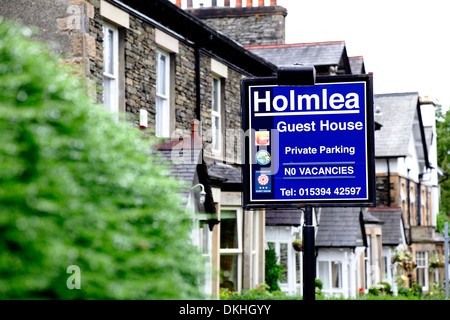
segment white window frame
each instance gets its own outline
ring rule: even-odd
[[[428,257],[428,252],[426,251],[417,251],[416,254],[416,261],[417,267],[416,269],[417,281],[419,284],[419,272],[422,272],[423,269],[423,282],[422,287],[423,291],[428,291],[429,285],[429,278]]]
[[[222,95],[221,97],[222,83],[221,78],[217,77],[218,76],[213,76],[212,89],[212,94],[211,117],[211,150],[214,155],[220,155],[222,151]],[[215,124],[216,123],[215,119],[218,119],[218,129]]]
[[[170,64],[171,62],[169,53],[165,51],[158,49],[156,52],[156,100],[155,104],[156,110],[155,129],[155,133],[157,137],[168,138],[170,137]],[[165,65],[162,71],[160,67],[160,62],[164,57],[165,61]],[[165,73],[164,74],[164,79],[165,80],[161,81],[161,72]]]
[[[289,226],[268,226],[266,229],[266,239],[267,247],[271,242],[277,256],[277,263],[281,265],[281,249],[282,245],[286,245],[287,250],[286,273],[286,279],[278,282],[281,290],[285,292],[294,293],[299,293],[302,287],[302,253],[295,251],[292,245],[292,241],[299,238],[299,227]],[[299,269],[296,268],[298,264]]]
[[[242,208],[238,207],[228,207],[222,206],[221,211],[221,219],[224,219],[223,213],[226,211],[235,211],[236,213],[237,240],[238,244],[237,243],[237,248],[220,248],[219,251],[220,255],[233,255],[237,256],[237,279],[236,288],[239,293],[242,287],[242,268],[243,244],[242,240],[243,234],[243,215]]]
[[[318,278],[322,279],[323,285],[323,291],[330,294],[336,294],[343,293],[344,285],[343,286],[344,281],[344,277],[343,262],[339,260],[318,260],[317,263],[317,272]],[[339,285],[334,287],[333,270],[333,266],[337,265],[338,275],[338,279]],[[326,271],[321,269],[321,265],[326,267]],[[323,271],[327,272],[325,279],[323,272]]]
[[[119,68],[119,35],[118,28],[112,24],[104,23],[103,28],[104,39],[103,44],[103,93],[103,103],[106,110],[118,115],[119,109],[119,88],[118,84],[119,82],[118,78]],[[107,59],[112,62],[112,70],[107,70]],[[111,31],[112,33],[112,44],[108,40],[108,36]],[[111,55],[109,59],[107,57]]]

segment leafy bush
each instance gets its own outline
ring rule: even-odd
[[[224,290],[221,291],[220,296],[220,300],[298,300],[302,297],[298,295],[288,295],[287,293],[280,291],[270,291],[268,285],[263,284],[253,289],[245,290],[241,293]]]
[[[387,282],[380,282],[379,284],[372,286],[369,289],[369,294],[375,295],[386,294],[392,294],[391,287],[391,285]]]
[[[422,286],[418,284],[413,284],[410,288],[406,287],[400,287],[398,291],[398,295],[401,296],[409,297],[414,296],[418,297],[422,296]]]
[[[0,267],[0,299],[181,299],[201,297],[197,283],[200,261],[189,237],[190,221],[181,208],[178,192],[181,185],[170,178],[168,169],[160,164],[156,155],[148,155],[149,144],[140,138],[140,132],[127,124],[114,121],[110,115],[86,96],[81,82],[70,75],[71,71],[61,66],[43,46],[28,39],[29,28],[19,27],[0,17]],[[67,273],[70,265],[79,267],[80,289],[69,290],[67,282],[72,273]]]
[[[277,256],[275,251],[269,244],[269,248],[265,252],[265,280],[267,285],[270,292],[275,291],[279,291],[280,289],[279,284],[278,286],[278,281],[284,279],[283,270],[284,272],[284,267],[277,263]]]

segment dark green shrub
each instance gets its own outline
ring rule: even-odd
[[[115,120],[86,96],[83,84],[58,63],[43,46],[28,39],[29,29],[16,26],[0,17],[0,267],[0,299],[181,299],[201,297],[198,289],[199,263],[197,252],[189,240],[190,222],[181,207],[178,192],[181,184],[169,178],[169,170],[161,165],[155,155],[149,156],[150,145],[140,138],[140,131]],[[79,279],[80,289],[68,289]],[[80,273],[72,272],[69,266],[77,266]],[[80,277],[70,279],[72,274]]]
[[[275,251],[269,244],[269,249],[265,250],[265,281],[268,287],[268,292],[276,291],[280,290],[279,284],[278,286],[278,281],[284,279],[283,270],[284,272],[284,267],[277,263],[277,256]]]
[[[388,294],[392,294],[391,287],[391,285],[387,282],[381,282],[378,284],[370,287],[368,292],[373,295]]]
[[[319,290],[320,291],[322,290],[323,286],[323,282],[318,278],[316,278],[315,281],[315,288]]]

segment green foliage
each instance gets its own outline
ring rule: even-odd
[[[374,295],[379,295],[392,294],[391,287],[391,285],[387,282],[381,282],[369,288],[369,294]]]
[[[439,286],[433,286],[432,291],[425,295],[421,293],[421,289],[417,288],[412,289],[408,288],[400,289],[399,294],[394,296],[392,293],[387,294],[383,294],[383,290],[389,290],[385,283],[379,283],[381,284],[377,290],[369,290],[369,294],[360,296],[356,298],[344,298],[342,295],[334,296],[320,294],[316,294],[316,300],[415,300],[413,301],[422,300],[445,300],[444,290],[442,284]],[[290,295],[281,291],[268,291],[268,286],[263,284],[254,289],[244,290],[241,293],[228,291],[223,289],[220,294],[220,299],[223,300],[302,300],[301,295]]]
[[[269,285],[263,284],[253,289],[245,290],[241,293],[228,291],[223,289],[220,294],[220,299],[223,300],[300,300],[302,296],[294,295],[289,295],[284,292],[277,290],[279,291],[270,290]]]
[[[318,278],[316,278],[315,281],[315,288],[319,290],[322,290],[323,286],[323,282]]]
[[[447,222],[449,226],[449,229],[450,229],[450,217],[446,214],[445,214],[443,210],[440,210],[437,216],[437,232],[442,233],[444,230],[445,222]],[[449,234],[450,234],[450,230],[449,230]]]
[[[417,284],[414,284],[410,287],[399,287],[398,291],[398,295],[400,296],[409,297],[420,297],[422,294],[422,289],[421,285]]]
[[[285,268],[277,263],[277,256],[275,251],[269,244],[269,249],[265,250],[265,280],[267,285],[270,292],[275,291],[279,291],[280,289],[279,284],[278,286],[278,281],[284,279],[283,272]]]
[[[437,150],[438,164],[446,173],[450,174],[450,108],[444,113],[441,105],[436,105],[436,116],[437,146]],[[450,178],[447,178],[446,180],[440,183],[441,195],[440,207],[440,211],[443,213],[444,217],[450,217]]]
[[[138,130],[125,123],[118,122],[86,96],[83,84],[62,67],[42,45],[28,40],[30,30],[13,24],[0,18],[0,269],[0,299],[183,299],[201,297],[197,283],[200,262],[198,252],[191,244],[189,236],[190,220],[181,208],[181,199],[178,194],[181,185],[169,177],[169,170],[161,164],[156,155],[149,155],[150,145],[142,139]],[[81,289],[69,290],[66,284],[68,277],[67,268],[73,264],[80,268]]]

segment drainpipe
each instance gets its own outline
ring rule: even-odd
[[[389,158],[386,158],[387,168],[387,195],[388,207],[392,206],[391,205],[391,198],[390,193],[391,189],[390,180],[390,163]]]
[[[201,120],[200,117],[201,104],[200,100],[201,96],[200,79],[201,75],[200,68],[201,70],[200,63],[200,49],[197,45],[195,48],[195,77],[196,97],[196,107],[195,111],[196,115],[196,119]]]
[[[419,173],[419,178],[417,194],[417,223],[419,226],[422,225],[421,212],[421,186],[422,178],[420,174]]]
[[[407,244],[411,244],[412,241],[411,236],[412,236],[411,225],[410,206],[410,185],[409,174],[410,170],[408,167],[407,172],[408,177],[406,182],[407,194],[407,214],[409,229],[409,243]]]

